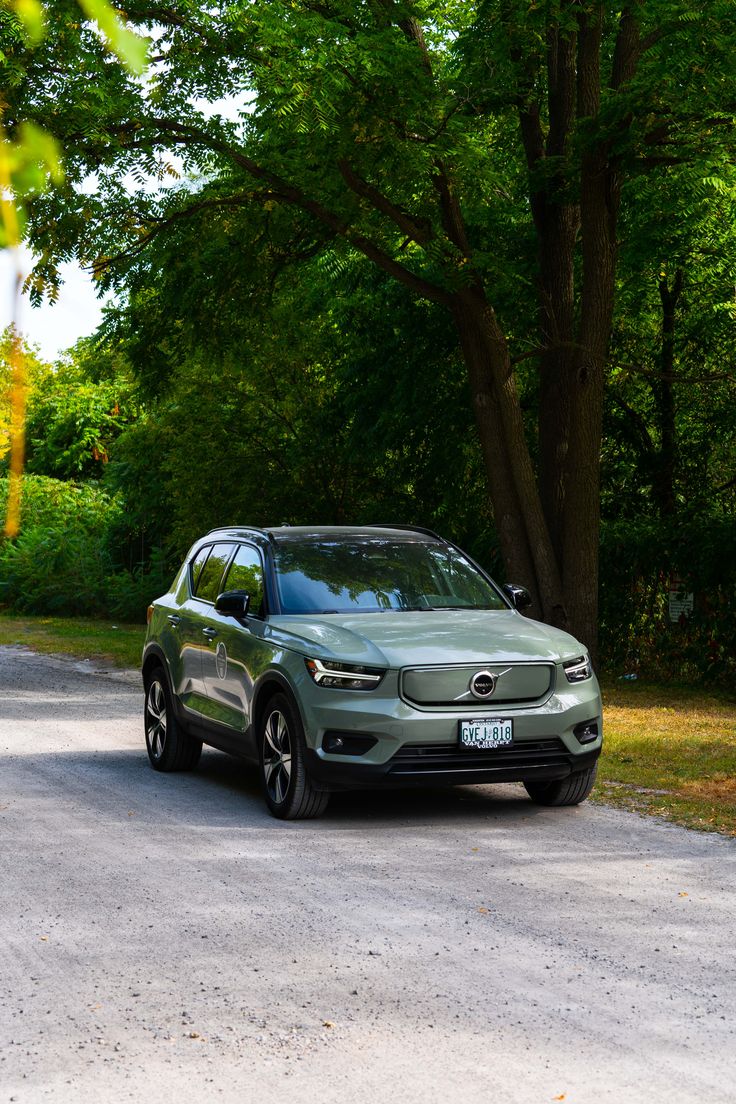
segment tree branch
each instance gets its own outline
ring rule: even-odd
[[[348,242],[375,264],[423,298],[449,305],[453,299],[445,289],[414,273],[399,262],[366,235],[356,230],[343,218],[277,174],[261,166],[241,150],[214,136],[199,127],[166,118],[149,118],[141,121],[171,138],[174,142],[187,145],[202,145],[225,156],[253,178],[269,185],[277,201],[293,205],[308,213],[333,233]]]
[[[425,244],[433,239],[435,235],[430,226],[426,224],[422,225],[404,210],[394,204],[376,188],[358,175],[352,168],[346,159],[342,159],[337,163],[341,173],[349,188],[357,195],[365,199],[377,210],[392,220],[399,229],[410,239],[421,245]]]

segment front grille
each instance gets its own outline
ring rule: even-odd
[[[405,701],[421,709],[451,708],[457,710],[496,709],[505,705],[519,705],[540,701],[552,690],[555,666],[549,663],[490,663],[486,664],[407,668],[401,672],[400,691]],[[495,681],[489,697],[480,698],[471,691],[472,680],[479,675],[490,675]]]
[[[390,775],[485,771],[520,771],[551,767],[565,767],[569,765],[570,755],[560,738],[547,738],[517,743],[509,747],[490,750],[465,750],[458,748],[457,744],[407,744],[401,747],[391,760]]]

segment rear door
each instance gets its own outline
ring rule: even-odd
[[[206,664],[211,648],[211,643],[217,635],[217,629],[212,626],[215,599],[221,588],[221,584],[225,571],[235,549],[234,542],[216,542],[206,548],[207,556],[201,559],[202,552],[193,561],[190,579],[191,597],[180,609],[181,621],[178,627],[181,641],[181,666],[188,679],[189,693],[187,697],[182,696],[185,706],[206,717],[212,717],[212,710],[204,679]]]

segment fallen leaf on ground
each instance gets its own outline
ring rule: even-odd
[[[484,907],[480,907],[476,910],[480,913],[481,913],[485,914],[489,912],[488,908]]]
[[[684,891],[680,891],[678,895],[680,897],[688,897],[689,895],[688,893]]]
[[[322,1026],[326,1028],[331,1028],[335,1026],[333,1021],[325,1020]]]

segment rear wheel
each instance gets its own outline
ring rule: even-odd
[[[192,770],[197,764],[201,754],[202,742],[189,735],[176,720],[172,706],[171,694],[163,668],[157,666],[146,678],[145,689],[144,725],[146,745],[151,766],[158,771],[171,771]]]
[[[548,806],[569,806],[576,805],[585,800],[591,791],[595,782],[598,765],[594,766],[581,772],[577,772],[560,781],[549,782],[535,781],[525,781],[524,785],[531,799],[538,804]]]
[[[298,712],[285,694],[277,693],[268,702],[259,730],[261,780],[265,800],[272,814],[281,819],[306,819],[320,816],[328,805],[329,794],[315,788],[309,776],[304,754],[305,740]]]

